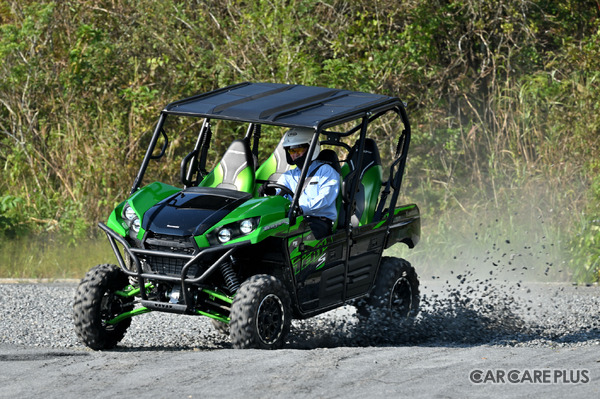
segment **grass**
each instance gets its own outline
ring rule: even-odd
[[[31,235],[31,236],[8,240],[0,241],[0,278],[7,278],[22,279],[26,278],[41,279],[62,279],[81,278],[94,265],[102,263],[115,263],[114,255],[106,238],[102,236],[95,238],[85,238],[74,243],[64,237],[41,235]]]

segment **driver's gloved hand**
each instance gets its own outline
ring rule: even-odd
[[[267,187],[268,183],[269,182],[265,182],[259,187],[258,191],[258,195],[262,197],[263,196],[270,196],[275,195],[276,191],[277,190],[273,187]]]

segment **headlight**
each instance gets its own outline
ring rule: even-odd
[[[245,219],[247,220],[243,220],[240,225],[240,229],[241,233],[245,234],[249,234],[250,233],[255,229],[255,225],[253,220],[251,219]]]
[[[223,226],[219,227],[209,234],[207,238],[212,245],[225,244],[233,240],[235,240],[248,235],[256,231],[259,225],[260,217],[253,217],[227,224]]]
[[[127,204],[125,207],[123,214],[124,214],[125,219],[131,222],[136,215],[134,210]]]
[[[122,212],[122,216],[129,227],[133,232],[137,234],[141,227],[141,222],[133,208],[127,203],[126,203],[124,207]]]
[[[231,240],[232,234],[231,230],[228,229],[228,228],[224,228],[220,230],[218,234],[218,239],[221,243],[225,243]]]
[[[136,233],[138,233],[140,229],[141,225],[140,219],[136,217],[135,218],[132,222],[131,225],[132,230]]]

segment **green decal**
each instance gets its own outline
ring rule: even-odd
[[[327,251],[330,245],[333,241],[333,237],[328,237],[322,240],[312,240],[305,243],[305,245],[314,248],[310,250],[302,252],[297,248],[294,249],[291,254],[291,261],[295,276],[296,275],[308,268],[315,265],[315,270],[319,270],[325,265],[327,257]]]

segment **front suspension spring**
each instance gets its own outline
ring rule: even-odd
[[[231,262],[224,262],[220,267],[221,272],[225,281],[227,287],[231,294],[234,294],[240,288],[240,284],[239,279],[236,273],[233,268],[233,258],[231,258]]]

